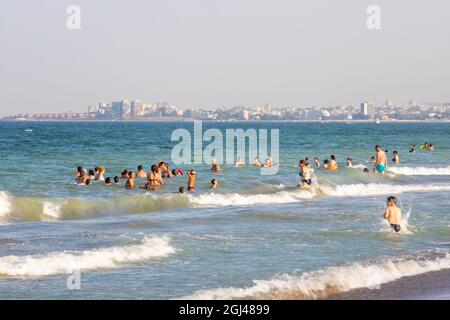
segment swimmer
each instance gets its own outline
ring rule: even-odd
[[[103,185],[107,186],[111,186],[112,182],[111,184],[111,178],[109,177],[108,176],[105,180],[105,184]]]
[[[193,192],[195,191],[196,173],[195,170],[190,170],[187,172],[188,178],[188,191]]]
[[[125,169],[121,174],[121,179],[125,179],[124,180],[128,179],[128,174],[129,176],[128,170]]]
[[[91,184],[91,179],[86,179],[85,184],[87,186]]]
[[[370,173],[370,172],[369,168],[364,168],[363,171],[365,173]]]
[[[272,159],[271,157],[270,157],[266,159],[263,165],[264,168],[272,167],[273,166]]]
[[[179,193],[181,193],[181,194],[185,193],[185,187],[181,186],[183,187],[179,187]]]
[[[330,161],[327,159],[324,160],[323,168],[328,170],[330,166]]]
[[[94,180],[95,180],[95,171],[91,169],[90,171],[89,169],[89,175],[88,173],[89,179]]]
[[[303,176],[303,168],[305,165],[305,161],[303,158],[302,160],[300,160],[298,165],[299,167],[299,171],[300,181],[304,178],[302,178]]]
[[[221,171],[221,169],[219,165],[216,160],[217,159],[213,159],[212,161],[212,165],[211,169],[213,172],[217,172]]]
[[[105,171],[106,173],[106,168],[102,166],[98,168],[98,173],[95,178],[95,180],[99,181],[103,181],[105,180],[104,175]]]
[[[376,161],[376,157],[374,156],[373,156],[371,158],[371,163],[374,163],[374,165]]]
[[[147,177],[147,181],[145,185],[144,186],[140,186],[141,189],[151,190],[155,190],[159,188],[164,182],[160,173],[157,165],[151,165],[151,170]]]
[[[402,218],[401,214],[401,210],[397,207],[397,200],[395,197],[391,196],[387,198],[387,203],[386,210],[383,218],[389,221],[391,227],[396,231],[394,232],[399,232],[401,228],[400,225]]]
[[[330,156],[331,161],[330,159],[330,165],[328,169],[331,170],[336,170],[338,169],[338,165],[336,159],[337,158],[333,155]]]
[[[434,148],[432,144],[427,144],[429,145],[425,148],[428,150],[434,150]]]
[[[165,177],[169,178],[173,177],[172,173],[169,167],[170,165],[169,163],[165,162],[164,163],[162,167],[163,171],[162,173],[163,177]]]
[[[88,178],[85,172],[82,170],[79,176],[79,177],[76,178],[76,183],[80,185],[85,185],[86,183],[87,178]]]
[[[78,178],[80,177],[82,172],[83,172],[83,170],[82,166],[78,166],[77,169],[77,171],[74,176],[77,178]]]
[[[392,161],[396,164],[400,163],[399,162],[399,155],[397,151],[393,151],[393,157]]]
[[[373,173],[377,172],[380,173],[384,173],[386,169],[387,164],[387,160],[385,152],[383,150],[380,145],[376,145],[375,149],[377,153],[376,159],[373,170]]]
[[[300,186],[303,188],[308,188],[310,187],[312,182],[311,177],[314,172],[314,169],[310,167],[310,164],[306,162],[302,168],[302,172]]]
[[[118,184],[120,179],[119,178],[118,176],[115,176],[114,179],[113,178],[115,184]]]
[[[218,181],[216,179],[212,179],[211,182],[210,188],[212,189],[216,189],[218,186]]]
[[[318,157],[314,157],[314,163],[317,168],[320,168],[321,164],[320,163],[320,159]]]
[[[143,166],[142,165],[138,165],[137,170],[137,178],[145,178],[147,177],[147,173],[143,170]]]
[[[130,171],[125,186],[128,189],[134,189],[135,187],[135,173],[132,171]]]
[[[253,163],[254,166],[261,167],[262,165],[260,161],[259,157],[256,157]]]
[[[352,158],[348,157],[346,160],[346,166],[349,167],[353,167],[353,162]]]
[[[415,153],[416,149],[416,144],[412,144],[411,147],[412,148],[408,151],[411,153]]]
[[[243,159],[239,157],[236,162],[235,165],[235,167],[243,167],[245,166],[245,162],[242,160]]]

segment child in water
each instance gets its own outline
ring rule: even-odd
[[[211,182],[210,188],[212,189],[216,189],[218,186],[218,181],[216,179],[212,179]]]
[[[400,225],[402,218],[401,214],[401,210],[397,207],[397,201],[396,197],[391,196],[387,198],[387,203],[386,210],[384,215],[384,219],[388,220],[388,221],[395,232],[399,232],[401,229]]]

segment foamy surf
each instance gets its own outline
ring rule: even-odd
[[[392,166],[394,167],[389,167],[388,170],[389,171],[395,174],[412,176],[417,175],[450,175],[450,166],[446,167],[439,168],[421,167],[398,167]]]
[[[0,223],[2,223],[4,219],[5,220],[7,215],[8,215],[11,210],[11,204],[9,195],[5,192],[4,191],[0,191]]]
[[[175,249],[170,245],[168,237],[148,237],[138,244],[119,247],[113,247],[80,251],[53,252],[45,255],[9,256],[0,257],[0,276],[15,277],[35,277],[62,274],[70,274],[75,270],[86,271],[109,268],[118,268],[125,265],[151,259],[163,258],[171,254],[175,253]]]
[[[389,259],[383,262],[372,264],[364,264],[356,263],[348,266],[332,267],[326,269],[303,274],[299,276],[285,275],[269,280],[254,280],[254,285],[246,288],[220,288],[208,290],[201,290],[179,299],[209,300],[218,299],[273,299],[277,300],[286,299],[322,299],[340,293],[360,288],[377,288],[382,284],[394,281],[403,277],[412,276],[428,272],[450,268],[450,254],[446,252],[435,258],[425,258],[421,257],[398,259]]]
[[[346,185],[324,186],[320,186],[320,190],[325,194],[330,196],[347,197],[360,197],[377,195],[396,194],[411,192],[420,192],[443,191],[450,190],[450,185],[446,184],[436,184],[432,185],[428,184],[400,185],[388,184],[370,183],[368,184],[350,184]]]
[[[21,221],[44,221],[90,219],[103,215],[141,214],[179,208],[212,207],[241,206],[297,203],[310,199],[327,196],[332,197],[362,197],[380,195],[397,194],[411,192],[434,192],[450,190],[450,184],[412,184],[408,185],[373,183],[368,184],[359,184],[337,185],[317,184],[306,190],[295,188],[283,189],[269,193],[249,193],[245,194],[235,193],[206,193],[181,195],[177,194],[163,194],[157,195],[150,193],[145,195],[131,196],[120,196],[107,199],[79,199],[75,198],[63,199],[47,199],[14,197],[0,190],[0,222]]]
[[[294,192],[290,191],[284,191],[271,194],[264,194],[244,195],[235,193],[233,194],[216,194],[218,193],[201,194],[197,196],[193,196],[189,199],[193,204],[201,206],[245,206],[252,205],[275,204],[292,203],[299,202],[305,199],[310,199],[316,196],[315,192],[303,191],[298,191]]]

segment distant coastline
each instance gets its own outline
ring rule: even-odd
[[[20,122],[24,123],[37,122],[87,122],[91,123],[100,122],[104,123],[115,122],[121,123],[122,122],[157,122],[164,123],[181,122],[190,123],[196,121],[201,121],[211,123],[375,123],[376,121],[371,119],[369,120],[239,120],[235,119],[231,120],[219,120],[203,119],[181,118],[141,118],[137,119],[0,119],[0,122]],[[436,120],[401,120],[393,119],[391,120],[379,120],[379,123],[450,123],[450,119]]]

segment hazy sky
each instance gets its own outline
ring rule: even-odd
[[[389,97],[398,102],[406,102],[411,99],[421,102],[450,101],[450,1],[446,0],[327,0],[166,0],[162,1],[142,0],[117,1],[107,0],[47,0],[33,1],[2,1],[0,8],[0,116],[22,112],[44,112],[85,111],[88,105],[102,100],[139,99],[146,102],[167,101],[180,106],[209,108],[221,105],[241,105],[256,106],[268,103],[283,106],[333,105],[357,103],[365,99],[379,104]],[[81,30],[71,31],[66,28],[67,8],[71,3],[81,7]],[[368,30],[366,8],[372,4],[381,6],[381,30]]]

